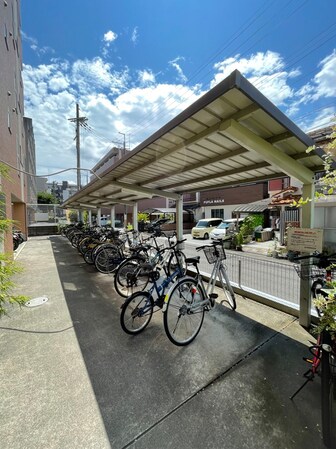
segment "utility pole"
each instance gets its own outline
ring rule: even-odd
[[[77,161],[77,190],[79,191],[81,188],[81,175],[80,170],[81,172],[80,161],[80,125],[85,123],[88,119],[85,117],[80,117],[79,114],[79,105],[77,102],[76,107],[76,116],[77,117],[68,119],[69,121],[77,123],[76,124],[76,138],[75,136],[76,141]]]
[[[121,132],[118,133],[122,135],[123,135],[124,139],[123,140],[123,148],[125,151],[126,147],[126,134]]]

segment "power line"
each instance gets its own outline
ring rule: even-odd
[[[154,113],[158,110],[159,106],[156,106],[151,112],[152,120],[142,121],[136,126],[136,130],[141,127],[142,130],[149,127],[152,123],[160,117],[164,117],[168,112],[164,111],[154,117]],[[273,21],[268,20],[260,26],[258,26],[257,30],[251,35],[247,36],[243,43],[236,47],[236,49],[232,51],[232,54],[238,50],[243,45],[247,42],[250,42],[251,37],[259,33],[261,29],[272,23],[272,32],[275,26]],[[181,91],[182,87],[175,90],[173,94],[168,95],[165,100],[174,100],[166,102],[166,107],[170,104],[176,103],[180,106],[187,101],[186,99],[183,103],[178,103],[173,99],[176,92]],[[202,68],[206,66],[225,49],[227,48],[236,40],[237,36],[233,37],[222,49],[220,52],[216,52],[214,56],[209,60],[209,63],[203,64]],[[243,29],[243,32],[239,32],[238,36],[240,37],[249,27],[255,20],[260,18],[265,11],[262,11],[256,18],[252,19],[251,23]],[[290,17],[306,4],[308,0],[304,0],[304,2],[300,5],[288,16],[286,18]],[[289,0],[286,4],[282,10],[285,10],[294,0]],[[258,42],[270,33],[266,33],[256,42]],[[204,79],[210,72],[207,72],[198,82]],[[277,27],[281,24],[284,19],[281,19],[276,25]],[[187,95],[187,99],[191,97],[191,94]],[[133,135],[134,133],[134,125],[132,128]],[[246,50],[242,55],[246,54],[248,50]],[[271,5],[270,1],[267,5]],[[198,74],[200,70],[195,73]],[[187,89],[184,86],[183,89]],[[275,17],[276,15],[271,16]]]
[[[63,169],[59,171],[45,175],[37,175],[18,168],[0,159],[0,163],[2,163],[19,172],[36,178],[53,176],[67,171],[78,170],[78,168],[71,168]],[[89,172],[95,176],[99,179],[101,179],[98,174],[97,174],[92,170],[90,169],[80,168],[81,171],[84,171]]]

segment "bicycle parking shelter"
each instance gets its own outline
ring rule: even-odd
[[[113,225],[116,204],[124,204],[133,207],[133,227],[137,229],[137,204],[139,200],[155,197],[162,197],[176,200],[176,219],[177,235],[180,240],[183,234],[183,194],[251,184],[258,182],[287,176],[295,178],[303,184],[302,197],[314,198],[314,179],[315,173],[323,170],[322,149],[316,148],[310,152],[306,151],[308,147],[314,145],[314,141],[299,128],[243,76],[236,69],[230,75],[156,132],[110,167],[65,202],[62,207],[88,210],[111,207],[111,220]],[[310,294],[308,282],[301,281],[300,324],[306,327],[310,324]],[[314,227],[314,201],[302,206],[302,227],[309,228]]]

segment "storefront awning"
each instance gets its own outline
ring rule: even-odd
[[[262,213],[266,210],[274,208],[270,204],[270,199],[268,198],[264,199],[254,202],[239,206],[232,211],[233,214],[244,213]]]

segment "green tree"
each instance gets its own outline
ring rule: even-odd
[[[57,202],[57,200],[53,194],[45,192],[39,192],[37,195],[37,200],[38,204],[56,204]]]
[[[11,278],[17,273],[21,271],[21,268],[12,260],[12,256],[4,253],[1,249],[0,254],[0,317],[7,314],[8,306],[12,304],[22,305],[29,299],[25,296],[21,295],[16,295],[12,292],[15,286]],[[3,241],[6,234],[7,233],[11,232],[12,226],[14,222],[11,220],[6,219],[5,214],[2,207],[0,207],[0,249],[3,247]],[[0,181],[2,177],[8,179],[8,168],[0,163]],[[0,200],[0,206],[5,204]],[[1,191],[1,183],[0,185],[0,193]]]
[[[149,215],[146,213],[140,212],[139,211],[137,216],[138,222],[142,221],[144,222],[148,222],[149,220]]]
[[[75,210],[70,210],[68,216],[69,219],[71,223],[77,222],[78,220],[78,212]]]

